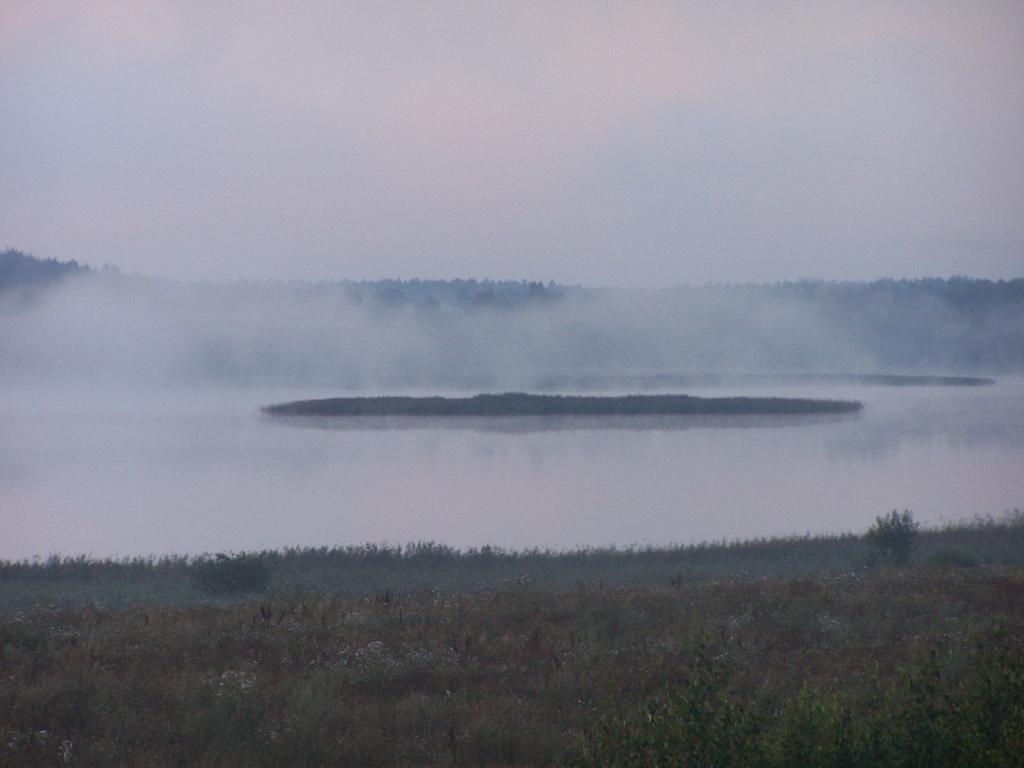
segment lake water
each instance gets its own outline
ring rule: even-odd
[[[879,513],[910,507],[921,520],[934,523],[1024,507],[1024,380],[1012,379],[981,387],[799,386],[690,390],[691,394],[747,394],[860,399],[866,408],[857,418],[553,421],[539,419],[365,423],[342,429],[337,424],[281,421],[260,416],[257,406],[284,399],[342,393],[264,391],[166,392],[140,395],[13,391],[2,393],[6,404],[0,417],[0,558],[24,558],[51,553],[109,555],[176,553],[376,542],[438,541],[461,547],[492,544],[510,547],[657,544],[780,534],[864,530]]]

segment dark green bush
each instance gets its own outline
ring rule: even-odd
[[[1024,656],[1019,641],[992,635],[980,643],[968,659],[956,659],[933,649],[889,683],[869,674],[838,689],[805,686],[796,697],[781,699],[764,693],[740,694],[703,658],[688,683],[623,714],[613,711],[589,732],[583,748],[571,764],[577,768],[723,768],[757,766],[768,768],[874,768],[878,766],[929,768],[988,766],[1020,766],[1024,749]]]
[[[707,648],[702,645],[697,648],[689,676],[684,685],[654,698],[638,711],[610,715],[599,725],[574,764],[580,768],[617,768],[679,766],[709,768],[756,765],[763,762],[763,747],[758,737],[763,727],[764,718],[758,708],[729,694],[724,669],[714,661]]]
[[[220,553],[214,557],[201,559],[192,565],[194,579],[201,590],[207,594],[218,595],[245,593],[259,593],[265,591],[270,581],[270,573],[262,557],[257,554],[242,554],[232,555]]]
[[[889,514],[877,517],[875,522],[867,532],[866,537],[868,541],[885,561],[893,565],[900,566],[906,565],[915,546],[920,525],[913,519],[913,513],[909,510],[905,510],[901,513],[893,509]]]

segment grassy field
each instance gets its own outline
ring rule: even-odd
[[[442,548],[323,550],[205,559],[103,564],[82,560],[3,565],[5,611],[0,616],[0,765],[164,766],[517,765],[848,765],[1020,765],[1024,736],[1024,529],[1020,516],[922,532],[907,568],[882,563],[863,537],[792,539],[652,551],[553,553],[453,552]]]

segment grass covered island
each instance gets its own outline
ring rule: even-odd
[[[576,416],[763,415],[840,414],[859,412],[863,407],[859,401],[766,397],[717,397],[709,398],[678,394],[603,396],[544,395],[520,393],[478,394],[465,398],[389,396],[377,397],[344,397],[297,401],[267,406],[262,409],[264,413],[277,416],[351,417],[356,416],[496,416]]]

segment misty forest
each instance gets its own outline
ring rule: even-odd
[[[845,374],[954,372],[1017,373],[1024,371],[1024,279],[997,281],[964,278],[878,281],[870,283],[805,282],[632,290],[587,288],[538,282],[406,280],[302,283],[273,282],[179,283],[47,260],[8,250],[0,253],[0,309],[4,317],[4,378],[32,382],[40,375],[95,382],[126,381],[151,384],[301,385],[353,389],[380,387],[507,390],[559,384],[558,378],[617,377],[628,387],[665,372],[692,374]]]
[[[1024,768],[1024,2],[827,2],[476,2],[0,0],[0,768]]]

